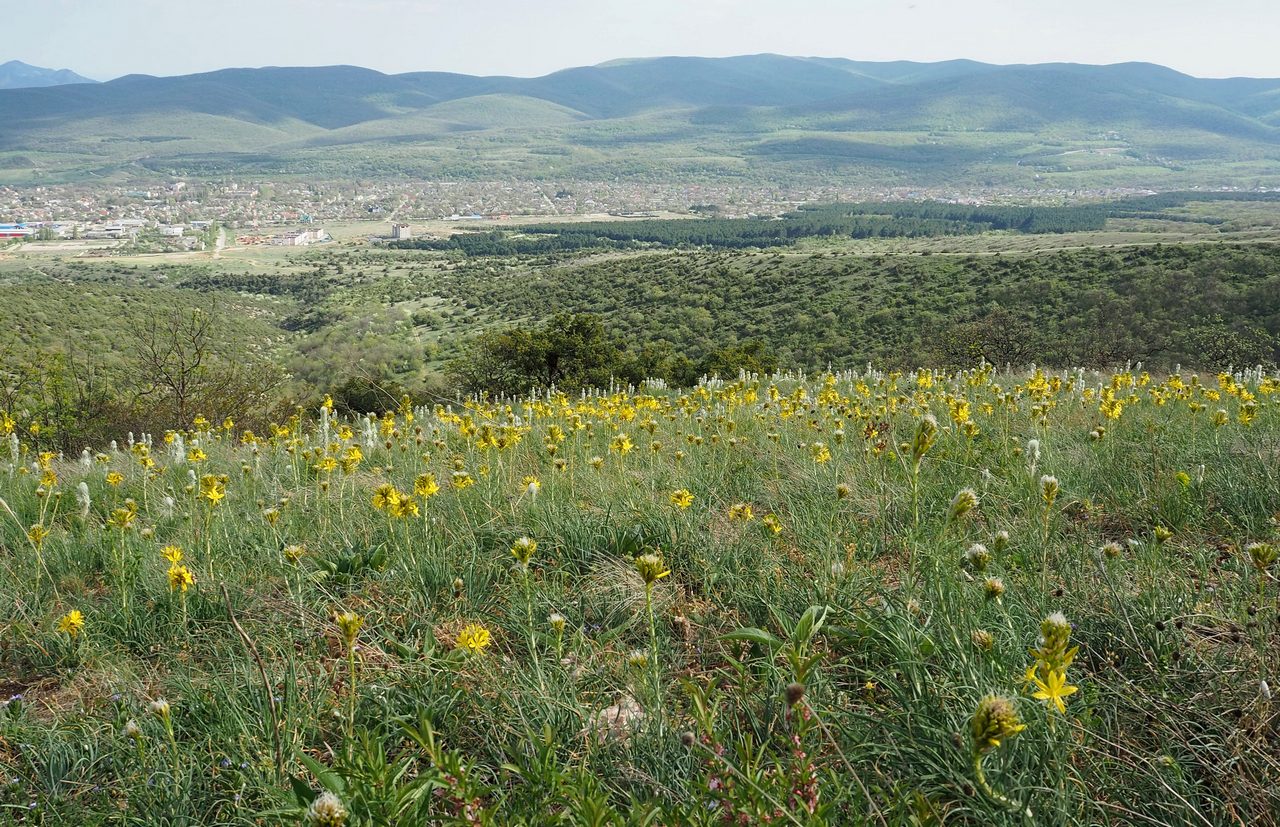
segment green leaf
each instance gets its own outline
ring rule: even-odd
[[[317,796],[317,792],[303,779],[297,776],[290,776],[290,782],[293,793],[300,806],[304,807],[308,807]]]
[[[306,753],[298,752],[297,755],[299,760],[317,779],[324,788],[341,797],[345,794],[345,783],[341,776],[321,764]]]
[[[735,629],[735,631],[722,635],[721,640],[734,641],[744,641],[754,643],[768,649],[772,654],[785,645],[783,641],[774,635],[762,629],[752,627]]]
[[[811,641],[813,636],[822,628],[828,612],[827,607],[814,605],[809,607],[800,618],[791,634],[791,641],[794,646],[798,647],[806,645]]]

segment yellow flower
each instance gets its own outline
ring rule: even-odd
[[[1003,741],[1018,734],[1027,727],[1020,719],[1013,703],[1010,699],[990,694],[982,699],[970,722],[970,731],[975,749],[980,755],[999,747]]]
[[[823,464],[831,460],[832,455],[828,447],[823,442],[814,442],[811,446],[812,455],[815,463],[819,464]]]
[[[107,483],[112,486],[118,486],[124,481],[124,475],[117,471],[112,471],[107,473],[106,478]]]
[[[1066,684],[1065,672],[1056,670],[1049,670],[1047,681],[1043,681],[1035,674],[1034,667],[1030,676],[1031,680],[1038,689],[1031,697],[1055,706],[1059,712],[1065,714],[1066,710],[1065,698],[1078,691],[1078,687]]]
[[[58,624],[58,630],[73,639],[77,637],[83,628],[84,624],[83,613],[79,610],[71,610],[61,617]]]
[[[517,539],[514,543],[511,549],[511,553],[520,564],[527,566],[537,548],[537,543],[531,538],[524,536]]]
[[[200,496],[208,502],[211,507],[216,507],[226,495],[224,486],[220,478],[214,475],[203,475],[200,481]]]
[[[1040,625],[1041,634],[1039,647],[1030,651],[1046,672],[1057,671],[1064,673],[1071,666],[1080,647],[1070,647],[1071,625],[1062,612],[1056,612],[1047,616]],[[1028,681],[1036,668],[1034,665],[1028,672]]]
[[[1244,547],[1254,566],[1260,572],[1264,572],[1274,564],[1280,555],[1280,550],[1274,544],[1266,542],[1251,542]]]
[[[416,496],[427,499],[437,494],[441,490],[434,474],[430,473],[424,473],[419,475],[415,478],[414,485],[414,492]]]
[[[668,576],[671,572],[665,565],[661,557],[656,554],[650,553],[636,557],[635,562],[637,570],[645,584],[649,586],[659,580]]]
[[[1040,478],[1040,487],[1042,499],[1047,507],[1052,507],[1057,498],[1060,490],[1059,483],[1056,477],[1049,475],[1045,475]]]
[[[172,565],[178,564],[183,558],[183,550],[178,545],[169,545],[162,548],[160,552],[161,556]]]
[[[49,536],[51,530],[38,523],[29,527],[26,533],[29,540],[37,549],[41,548],[45,539]]]
[[[473,654],[477,654],[484,650],[491,642],[491,635],[488,629],[479,624],[468,624],[459,633],[457,639],[457,648],[462,648]]]
[[[522,484],[524,485],[526,493],[535,499],[541,488],[541,484],[537,477],[531,475],[523,478]]]
[[[772,514],[766,514],[762,519],[762,525],[768,530],[775,535],[781,533],[783,529],[782,523],[776,515]]]
[[[458,490],[462,490],[474,484],[474,479],[465,471],[453,471],[451,482],[453,487]]]
[[[187,458],[190,463],[198,463],[207,459],[207,454],[200,448],[196,447],[191,449],[188,453]]]
[[[172,565],[167,573],[169,584],[171,590],[179,590],[185,593],[190,586],[194,585],[195,581],[194,575],[187,567],[180,565]]]
[[[341,462],[343,471],[348,474],[354,472],[363,458],[363,454],[358,445],[352,445],[347,448],[342,457]],[[343,437],[344,439],[351,437]]]
[[[397,518],[406,518],[412,516],[417,517],[420,513],[416,500],[405,492],[393,488],[386,509],[389,516]]]
[[[950,523],[963,518],[979,506],[979,497],[973,488],[962,488],[953,498],[949,507],[947,521]]]
[[[395,486],[389,483],[383,483],[376,488],[371,501],[374,508],[381,511],[389,511],[398,502],[399,494]]]
[[[127,503],[125,507],[117,508],[112,511],[107,520],[107,526],[118,529],[122,532],[130,530],[137,515],[136,505],[130,507]]]
[[[610,443],[610,449],[623,457],[632,450],[633,444],[628,435],[624,433],[619,433],[613,437]]]
[[[334,619],[342,634],[345,642],[348,648],[352,647],[357,636],[364,622],[362,617],[356,613],[347,611],[348,612],[335,612]]]
[[[739,520],[746,522],[750,522],[754,517],[752,506],[748,503],[736,503],[730,506],[728,513],[728,518],[731,522]]]
[[[297,565],[300,560],[307,552],[305,545],[297,544],[293,544],[286,546],[283,550],[283,554],[287,561],[292,564]]]
[[[686,489],[679,489],[672,492],[670,496],[670,500],[671,504],[682,510],[689,508],[694,501],[694,495]]]

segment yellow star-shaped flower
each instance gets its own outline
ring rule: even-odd
[[[1066,684],[1065,672],[1049,671],[1047,681],[1043,681],[1037,676],[1033,674],[1031,678],[1038,690],[1032,694],[1033,698],[1053,704],[1059,712],[1065,714],[1066,710],[1065,698],[1078,691],[1078,687]]]

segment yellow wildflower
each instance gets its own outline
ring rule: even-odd
[[[41,548],[45,539],[49,536],[51,530],[38,523],[29,527],[26,533],[29,540],[37,549]]]
[[[222,481],[217,475],[203,475],[200,481],[200,497],[204,499],[209,503],[210,507],[216,507],[226,495]]]
[[[689,508],[694,501],[694,495],[686,489],[677,489],[671,493],[670,498],[671,504],[682,510]]]
[[[167,573],[169,585],[172,590],[179,590],[185,593],[190,586],[194,585],[195,581],[193,573],[186,567],[182,565],[174,565],[169,568]]]
[[[58,630],[74,640],[77,637],[83,628],[84,624],[83,613],[79,610],[71,610],[61,617],[58,623]]]
[[[635,563],[638,572],[646,585],[650,586],[671,573],[659,555],[652,553],[637,556]]]
[[[437,494],[441,490],[434,474],[430,473],[422,473],[415,478],[414,485],[414,492],[416,496],[427,499]]]
[[[342,634],[347,647],[351,648],[364,622],[361,616],[353,612],[346,611],[344,612],[335,612],[334,619]]]
[[[632,450],[633,444],[628,435],[624,433],[619,433],[613,437],[610,443],[610,449],[623,457]]]
[[[481,625],[472,623],[465,626],[459,633],[457,639],[457,648],[465,649],[472,654],[477,654],[483,651],[491,642],[491,634],[488,629]]]
[[[1057,708],[1059,712],[1065,714],[1066,710],[1065,698],[1078,691],[1078,687],[1066,684],[1065,672],[1056,670],[1049,670],[1047,680],[1042,680],[1035,674],[1031,674],[1031,680],[1038,689],[1032,696]]]
[[[526,536],[522,536],[515,541],[511,549],[511,553],[520,564],[527,566],[537,548],[537,542],[531,538]]]

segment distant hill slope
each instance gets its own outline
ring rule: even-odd
[[[909,184],[963,182],[1024,183],[1050,176],[1062,186],[1280,184],[1280,79],[1200,79],[1152,64],[999,66],[969,61],[880,63],[763,54],[725,58],[670,57],[619,61],[569,69],[536,78],[482,77],[436,72],[389,75],[356,67],[230,69],[180,77],[127,76],[109,82],[0,91],[0,171],[8,156],[27,158],[25,167],[8,164],[9,179],[108,176],[150,167],[189,174],[250,169],[275,175],[418,175],[435,178],[484,176],[486,151],[506,176],[720,178],[755,181],[832,177],[848,182]]]
[[[54,70],[30,65],[16,60],[12,60],[0,65],[0,89],[10,89],[44,87],[95,82],[67,69]]]

